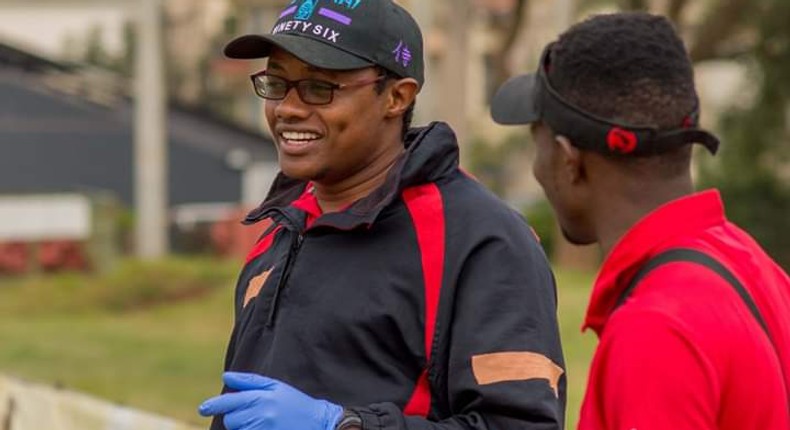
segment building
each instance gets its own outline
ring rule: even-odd
[[[91,194],[110,193],[125,207],[133,208],[133,102],[127,95],[129,84],[106,72],[58,62],[0,41],[0,152],[0,194],[11,195],[45,194],[72,192]],[[180,228],[223,219],[236,207],[255,205],[263,199],[277,171],[276,152],[270,139],[262,133],[232,123],[204,110],[171,102],[168,111],[168,191],[171,223]]]

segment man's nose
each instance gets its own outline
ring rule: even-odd
[[[293,87],[288,89],[283,99],[278,101],[275,110],[276,117],[283,119],[296,118],[304,118],[309,116],[309,105],[303,102],[303,101],[298,93],[297,88]]]

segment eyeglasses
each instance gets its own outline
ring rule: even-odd
[[[285,99],[288,93],[292,88],[296,88],[298,94],[300,98],[305,104],[314,105],[325,105],[330,104],[333,100],[335,91],[355,87],[359,87],[376,83],[386,78],[386,75],[381,75],[374,79],[352,83],[345,84],[341,84],[315,79],[305,79],[292,81],[279,76],[269,74],[265,70],[251,76],[252,81],[256,94],[263,99],[272,100],[281,100]]]

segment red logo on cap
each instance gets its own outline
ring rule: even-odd
[[[630,131],[615,127],[610,130],[607,136],[607,141],[609,149],[613,152],[618,152],[622,154],[628,154],[633,152],[637,147],[638,140],[636,134]]]

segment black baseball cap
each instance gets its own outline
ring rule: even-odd
[[[294,0],[280,13],[279,18],[270,34],[252,34],[239,37],[230,42],[223,51],[227,57],[238,59],[255,59],[269,56],[273,47],[279,48],[316,67],[331,70],[353,70],[373,66],[380,66],[399,76],[414,78],[422,86],[424,79],[423,43],[421,32],[416,22],[408,12],[392,0]]]
[[[687,144],[698,143],[704,145],[713,155],[718,151],[719,140],[709,132],[698,128],[699,116],[698,107],[695,107],[675,129],[663,129],[627,124],[600,117],[585,111],[565,99],[553,88],[547,75],[550,66],[552,43],[544,49],[537,72],[511,78],[500,87],[493,99],[491,109],[492,118],[498,123],[505,125],[527,124],[542,121],[549,125],[555,133],[567,137],[575,147],[604,153],[626,155],[650,155],[665,152]]]

